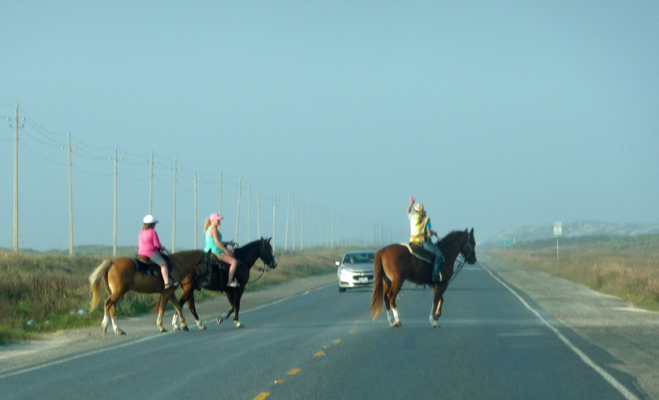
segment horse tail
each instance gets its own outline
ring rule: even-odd
[[[374,273],[373,294],[371,300],[371,317],[374,321],[378,317],[381,312],[382,308],[383,298],[383,274],[382,257],[384,253],[384,249],[380,249],[375,255],[374,262]]]
[[[107,284],[107,273],[109,269],[112,265],[112,261],[108,260],[104,260],[94,271],[89,277],[89,280],[93,296],[91,304],[90,312],[94,310],[98,303],[100,298],[101,286],[101,279],[103,279],[105,283],[106,289],[109,293],[109,288]]]

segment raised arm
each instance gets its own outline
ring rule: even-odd
[[[415,200],[413,196],[410,197],[410,202],[409,206],[407,210],[407,214],[408,216],[411,212],[413,206],[415,202]]]

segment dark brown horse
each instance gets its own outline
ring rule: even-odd
[[[381,312],[383,299],[386,307],[388,319],[392,327],[401,327],[396,306],[396,298],[405,280],[409,280],[417,284],[430,286],[434,293],[433,305],[429,320],[434,327],[438,327],[437,321],[440,316],[443,302],[443,295],[447,288],[459,253],[469,265],[477,262],[475,248],[474,230],[453,231],[440,240],[437,244],[443,254],[442,273],[445,279],[440,283],[432,283],[431,276],[433,267],[431,263],[422,260],[411,254],[409,249],[404,245],[394,244],[381,249],[376,253],[374,266],[375,270],[373,293],[371,301],[371,315],[374,320]]]
[[[200,321],[196,311],[194,300],[194,290],[200,288],[215,291],[225,292],[231,306],[225,317],[218,318],[218,325],[234,312],[234,324],[239,328],[245,327],[239,321],[240,300],[249,281],[251,269],[259,257],[271,270],[277,267],[277,261],[270,243],[271,239],[262,238],[246,245],[235,249],[234,256],[239,262],[234,277],[240,286],[234,288],[227,286],[228,276],[228,264],[223,264],[222,268],[215,262],[206,275],[196,276],[194,272],[182,279],[183,296],[179,299],[181,308],[187,302],[190,310],[193,315],[198,326],[202,330],[206,329]],[[176,327],[176,313],[172,322]]]
[[[181,313],[180,305],[174,294],[176,288],[165,289],[163,280],[160,275],[147,275],[137,271],[135,259],[124,257],[120,257],[112,260],[106,260],[90,275],[89,280],[93,296],[91,303],[91,311],[95,308],[99,302],[101,291],[101,279],[109,295],[105,302],[101,333],[106,333],[109,315],[112,321],[113,329],[117,335],[126,334],[117,325],[115,321],[116,303],[130,290],[140,293],[161,293],[158,298],[159,306],[159,314],[157,320],[157,325],[160,332],[166,332],[162,325],[162,319],[167,302],[171,301],[175,308],[177,313]],[[180,282],[182,277],[186,276],[204,263],[204,251],[194,250],[174,253],[169,256],[169,260],[172,270],[171,279],[176,282]],[[184,330],[188,330],[183,317],[181,315],[181,325]]]

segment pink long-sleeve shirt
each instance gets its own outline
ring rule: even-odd
[[[141,231],[139,235],[138,242],[138,254],[148,257],[151,257],[154,251],[158,251],[161,246],[158,235],[154,229],[147,229]]]

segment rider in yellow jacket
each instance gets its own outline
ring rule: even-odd
[[[427,216],[423,206],[420,202],[415,204],[415,200],[412,195],[410,198],[410,204],[407,210],[408,218],[410,222],[411,235],[410,242],[422,244],[423,248],[435,255],[435,259],[433,267],[432,278],[432,282],[443,282],[443,277],[440,268],[443,259],[443,255],[439,249],[429,238],[433,236],[437,237],[436,232],[432,231],[430,220]],[[412,208],[416,212],[412,214]]]

